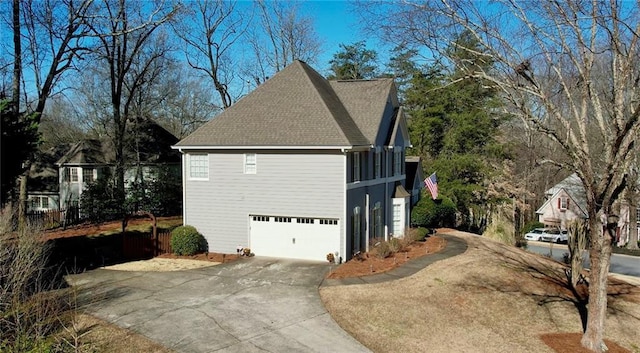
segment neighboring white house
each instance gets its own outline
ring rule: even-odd
[[[392,79],[341,81],[328,81],[304,62],[295,61],[222,113],[176,144],[175,148],[182,152],[183,170],[184,223],[196,227],[207,239],[210,250],[224,253],[235,252],[238,246],[249,247],[256,255],[325,261],[328,253],[347,261],[356,252],[367,250],[373,239],[403,235],[408,226],[411,194],[405,188],[405,148],[410,146],[405,119],[397,97],[396,87]]]
[[[546,226],[555,227],[566,230],[569,222],[576,219],[588,219],[588,214],[586,208],[586,201],[583,188],[580,180],[576,174],[572,174],[545,192],[547,201],[535,212],[538,214],[538,220]]]
[[[582,183],[578,176],[574,173],[546,191],[546,202],[536,211],[539,221],[550,227],[557,227],[561,229],[567,229],[568,222],[577,219],[588,219],[586,197]],[[625,245],[629,232],[629,206],[625,203],[620,203],[616,202],[613,207],[612,214],[619,217],[617,235],[619,241],[619,245]],[[640,208],[635,211],[640,217]],[[640,221],[637,225],[640,229]]]

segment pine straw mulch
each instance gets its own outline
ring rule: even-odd
[[[331,279],[337,279],[357,277],[383,273],[398,267],[413,259],[440,251],[446,246],[446,240],[438,236],[434,237],[428,237],[424,242],[418,241],[412,243],[400,251],[385,258],[378,257],[374,252],[362,254],[359,258],[352,259],[342,264],[331,270],[327,277]]]
[[[175,259],[181,259],[194,260],[214,262],[221,263],[226,263],[235,261],[241,258],[241,256],[237,254],[232,254],[216,253],[211,252],[207,253],[203,253],[197,254],[190,256],[182,256],[169,253],[159,255],[158,258]]]

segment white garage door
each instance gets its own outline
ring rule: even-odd
[[[340,251],[340,228],[338,219],[289,217],[258,215],[250,215],[250,247],[252,252],[259,256],[263,256],[325,261],[327,253],[334,253]]]

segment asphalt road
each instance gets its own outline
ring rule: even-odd
[[[617,254],[612,254],[611,261],[610,272],[626,275],[640,277],[640,257]],[[527,250],[531,252],[545,255],[551,253],[553,258],[559,261],[562,261],[563,254],[568,252],[566,245],[545,243],[543,242],[529,241],[528,244]],[[589,267],[588,253],[585,262],[585,267]]]

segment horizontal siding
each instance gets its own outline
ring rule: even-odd
[[[344,206],[344,155],[337,151],[333,154],[323,154],[311,152],[271,153],[257,153],[257,174],[244,174],[244,153],[209,153],[209,181],[192,181],[188,179],[188,172],[185,182],[185,222],[196,227],[208,239],[210,251],[233,253],[237,246],[247,246],[249,242],[249,214],[257,214],[340,219],[341,227],[345,227],[342,218]]]

